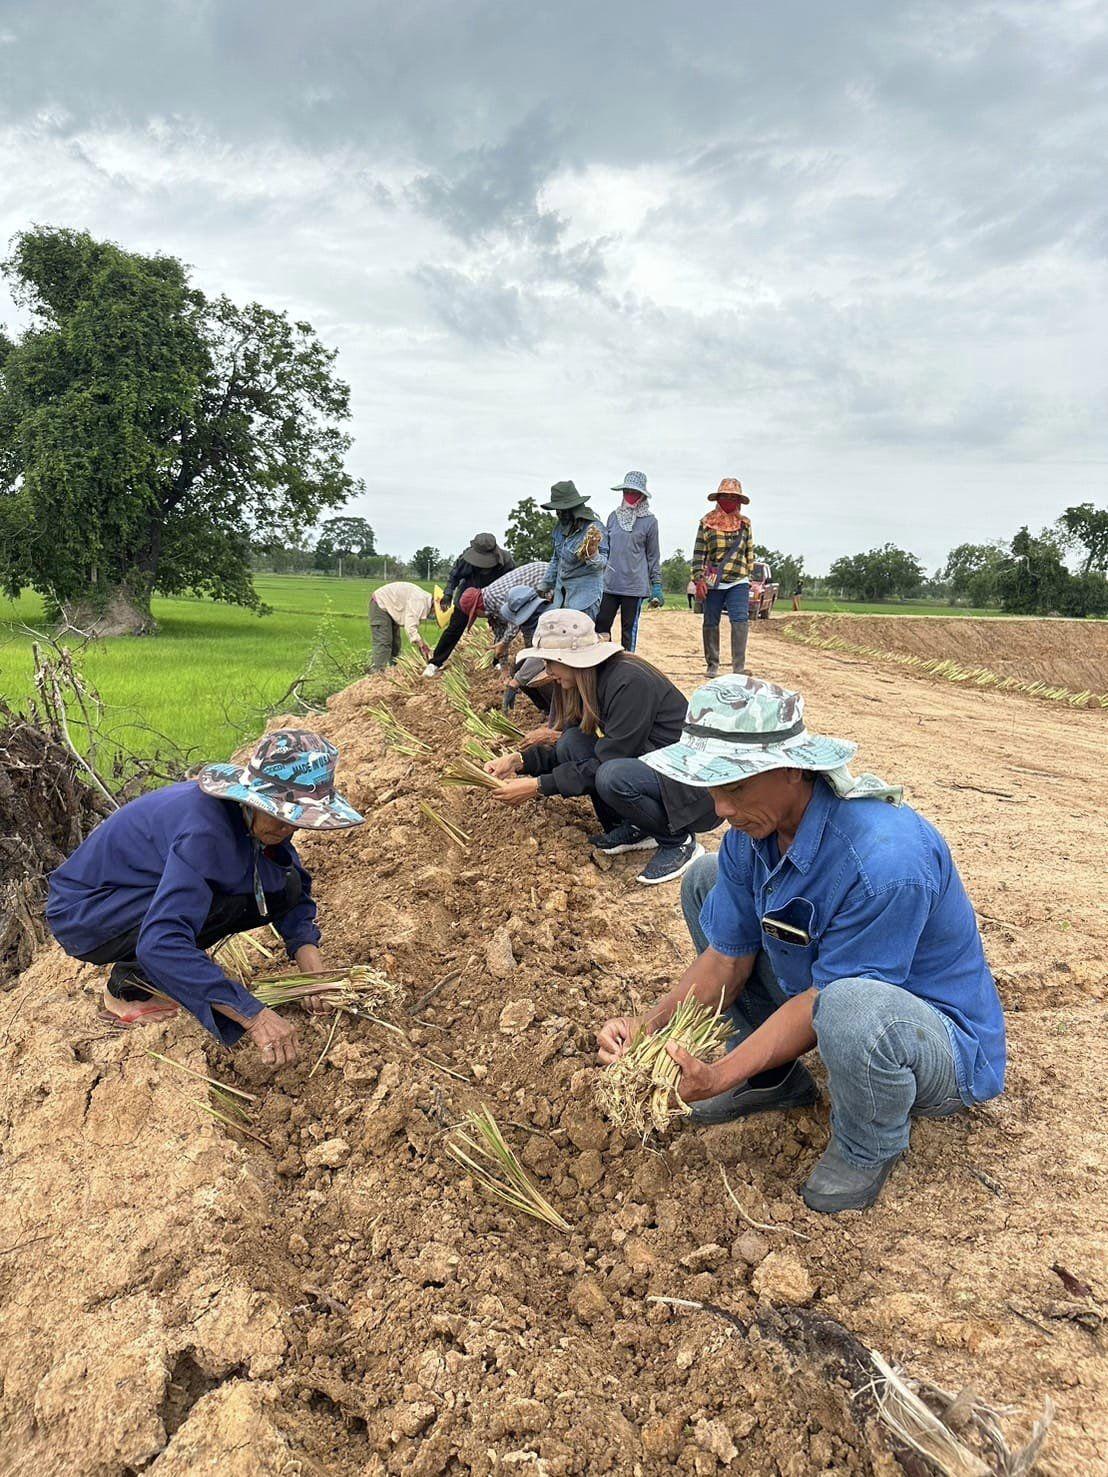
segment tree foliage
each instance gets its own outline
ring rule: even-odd
[[[800,589],[805,577],[803,557],[793,556],[756,544],[755,555],[757,559],[765,561],[770,567],[773,579],[778,583],[782,594],[790,597]]]
[[[687,555],[679,547],[672,556],[661,562],[660,568],[662,584],[664,591],[685,593],[691,574],[691,564]]]
[[[1058,533],[1063,546],[1069,549],[1079,549],[1083,555],[1081,574],[1088,575],[1091,571],[1108,572],[1108,508],[1098,508],[1087,502],[1066,508],[1058,521]]]
[[[905,598],[918,590],[925,576],[924,568],[916,556],[889,543],[881,547],[851,556],[844,556],[834,562],[829,570],[828,583],[842,589],[849,598],[870,602],[882,601],[894,597]]]
[[[1011,559],[1010,551],[1004,543],[999,540],[980,544],[964,543],[951,550],[940,576],[948,585],[951,597],[966,601],[973,606],[986,607],[998,604],[998,580],[1001,572]]]
[[[1043,614],[1061,611],[1068,584],[1072,577],[1064,565],[1059,544],[1045,532],[1035,538],[1024,525],[1011,541],[1011,557],[998,577],[997,588],[1002,608],[1010,614]]]
[[[527,497],[516,504],[509,514],[505,538],[506,544],[517,565],[539,560],[548,560],[551,555],[556,517],[542,509],[535,498]]]
[[[16,297],[33,315],[28,331],[0,351],[0,579],[9,594],[34,587],[59,606],[101,607],[120,594],[147,624],[150,594],[189,591],[257,608],[250,567],[250,544],[297,537],[323,510],[343,505],[358,486],[343,468],[350,441],[339,427],[349,416],[349,389],[334,374],[335,352],[321,345],[310,325],[252,303],[240,308],[224,296],[210,299],[190,284],[183,264],[169,257],[140,255],[72,230],[37,228],[18,235],[4,269]]]
[[[321,525],[319,537],[316,546],[317,553],[330,562],[342,558],[357,557],[363,559],[371,557],[376,553],[374,531],[365,518],[345,515],[325,520]],[[319,567],[329,567],[321,563]]]
[[[433,579],[447,572],[449,564],[438,549],[432,546],[422,546],[413,553],[410,564],[417,577],[424,580]]]

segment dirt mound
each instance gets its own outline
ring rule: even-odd
[[[983,668],[1002,679],[1007,678],[1027,684],[1040,683],[1074,693],[1108,694],[1108,622],[1055,619],[959,618],[811,614],[791,615],[787,624],[778,623],[786,635],[790,626],[803,639],[840,639],[851,652],[867,648],[924,659],[949,659],[961,668]]]
[[[457,749],[457,727],[436,685],[403,697],[383,678],[341,693],[320,725],[343,749],[342,786],[371,821],[357,832],[304,845],[322,903],[328,957],[371,961],[405,983],[412,1010],[397,1018],[407,1034],[345,1021],[315,1075],[327,1027],[307,1022],[308,1061],[274,1080],[244,1056],[209,1055],[216,1073],[262,1094],[257,1126],[271,1148],[233,1142],[191,1104],[192,1092],[141,1051],[145,1044],[198,1064],[207,1041],[185,1021],[120,1040],[90,1026],[97,973],[46,951],[23,977],[0,1026],[4,1194],[0,1198],[0,1470],[87,1473],[487,1473],[890,1473],[898,1469],[865,1425],[865,1403],[851,1400],[849,1358],[833,1346],[836,1325],[939,1380],[1036,1410],[1049,1389],[1062,1407],[1045,1473],[1098,1471],[1106,1361],[1091,1299],[1080,1322],[1050,1260],[1087,1275],[1102,1262],[1106,1125],[1097,1084],[1108,1035],[1093,978],[1068,971],[1065,1030],[1016,1014],[1011,1093],[968,1119],[918,1125],[912,1154],[872,1213],[829,1220],[807,1212],[794,1188],[827,1136],[825,1109],[676,1135],[656,1154],[610,1133],[591,1108],[593,1029],[605,1015],[655,995],[689,957],[672,890],[635,888],[632,859],[590,859],[587,810],[567,803],[505,813],[479,794],[439,793],[435,765],[388,750],[365,704],[385,698],[402,722],[444,757]],[[483,1101],[573,1230],[569,1237],[521,1220],[480,1198],[441,1151],[447,1129]],[[1056,939],[1047,927],[1024,946],[1010,933],[1009,968],[1041,971]],[[422,795],[477,838],[463,853],[420,815]],[[733,1320],[655,1300],[713,1303]],[[658,638],[686,639],[686,624],[657,622]],[[1032,995],[1037,979],[1024,972],[1005,993]],[[749,1221],[723,1193],[724,1167]]]

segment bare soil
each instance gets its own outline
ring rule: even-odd
[[[823,637],[836,636],[854,645],[927,658],[949,658],[966,667],[983,667],[998,675],[1080,692],[1108,693],[1108,622],[1064,619],[904,617],[897,616],[803,613],[786,617],[796,629]]]
[[[400,698],[385,678],[368,679],[335,698],[322,725],[343,749],[343,787],[372,818],[359,832],[308,841],[330,958],[372,961],[405,982],[415,1011],[397,1017],[407,1035],[344,1021],[326,1063],[310,1077],[328,1026],[305,1020],[306,1062],[274,1079],[244,1054],[224,1055],[187,1021],[117,1038],[96,1024],[98,973],[45,948],[0,1004],[0,1473],[155,1474],[603,1473],[888,1474],[898,1470],[822,1348],[806,1356],[779,1329],[827,1316],[907,1368],[1018,1408],[1016,1437],[1049,1394],[1059,1409],[1039,1471],[1057,1477],[1108,1472],[1108,1364],[1103,1323],[1108,1239],[1108,986],[1103,805],[1108,717],[916,680],[898,670],[787,642],[769,622],[752,630],[750,667],[805,692],[811,726],[858,739],[865,767],[908,784],[911,799],[948,834],[976,905],[1010,1018],[1011,1070],[1005,1096],[963,1118],[918,1124],[908,1156],[871,1212],[824,1219],[807,1211],[794,1191],[827,1138],[825,1108],[675,1135],[656,1153],[610,1134],[591,1108],[593,1030],[607,1015],[654,996],[691,957],[673,889],[636,887],[634,857],[597,865],[586,846],[589,811],[568,802],[504,813],[479,794],[436,792],[434,765],[388,752],[364,704],[385,698],[408,726],[447,755],[455,727],[437,686]],[[566,1237],[484,1201],[442,1153],[444,1132],[483,1101],[574,1230]],[[237,1141],[196,1110],[186,1081],[143,1053],[147,1044],[263,1094],[257,1125],[272,1149]],[[690,690],[700,678],[698,622],[662,612],[644,621],[642,650]],[[416,795],[430,796],[476,839],[464,854],[418,815]],[[709,1301],[737,1315],[748,1334],[717,1317],[649,1301],[657,1296]],[[753,1232],[722,1192],[722,1166],[749,1216],[780,1229]],[[1055,1263],[1091,1286],[1091,1298],[1066,1292]]]

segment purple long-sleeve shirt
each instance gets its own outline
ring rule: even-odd
[[[242,1031],[229,1017],[213,1013],[213,1005],[225,1004],[249,1020],[263,1008],[256,997],[229,979],[198,945],[198,937],[217,895],[253,895],[254,846],[238,804],[207,795],[193,782],[183,782],[138,796],[105,820],[50,877],[46,917],[52,931],[66,952],[80,958],[137,927],[136,958],[148,980],[192,1012],[210,1032],[229,1045]],[[275,923],[292,958],[301,946],[320,942],[310,879],[291,844],[265,848],[259,856],[259,876],[265,892],[282,891],[290,868],[300,873],[301,900]]]

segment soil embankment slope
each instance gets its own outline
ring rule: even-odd
[[[1050,1269],[1057,1261],[1106,1298],[1108,987],[1103,951],[1108,898],[1102,857],[1106,716],[952,687],[779,639],[771,623],[752,632],[751,668],[804,691],[813,726],[857,738],[864,767],[908,783],[911,797],[948,834],[977,907],[1009,1011],[1012,1057],[1009,1092],[969,1118],[918,1125],[911,1154],[871,1213],[828,1220],[807,1213],[794,1189],[826,1137],[826,1110],[677,1135],[659,1156],[609,1136],[590,1109],[589,1050],[595,1024],[636,996],[650,998],[689,957],[672,889],[637,889],[627,859],[601,870],[588,858],[586,812],[568,804],[505,815],[468,794],[438,801],[479,839],[465,856],[418,818],[411,762],[387,751],[363,704],[384,692],[413,731],[441,743],[451,728],[439,690],[397,700],[378,678],[339,695],[323,725],[344,750],[344,786],[374,817],[359,833],[308,844],[334,957],[370,958],[406,982],[414,1000],[454,973],[408,1028],[410,1046],[373,1027],[344,1028],[326,1065],[310,1079],[311,1062],[272,1083],[245,1058],[213,1066],[265,1095],[258,1123],[274,1151],[235,1144],[192,1107],[180,1080],[142,1053],[143,1043],[202,1064],[200,1031],[184,1023],[121,1039],[102,1034],[92,1008],[97,975],[46,950],[0,1003],[0,1472],[176,1473],[549,1471],[810,1473],[889,1471],[852,1424],[842,1390],[716,1321],[649,1302],[653,1295],[711,1299],[748,1316],[767,1300],[822,1310],[904,1365],[1034,1412],[1049,1392],[1060,1408],[1043,1470],[1057,1477],[1104,1471],[1108,1369],[1103,1343]],[[441,1153],[444,1128],[485,1100],[575,1230],[568,1239],[511,1218],[476,1197]],[[663,613],[644,621],[643,650],[689,690],[699,679],[694,619]],[[722,1165],[751,1217],[784,1229],[752,1233],[722,1194]],[[488,944],[504,928],[512,953]]]

